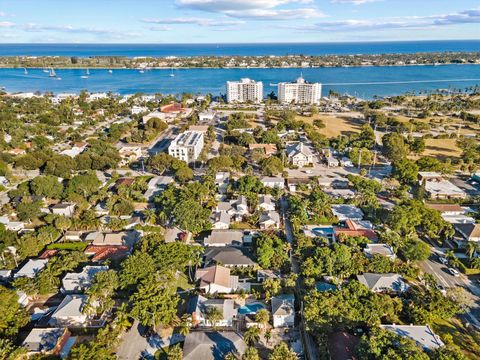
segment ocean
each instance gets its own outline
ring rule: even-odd
[[[248,69],[176,69],[174,78],[170,76],[170,70],[151,70],[141,73],[136,70],[114,69],[112,74],[102,69],[90,69],[91,76],[87,79],[80,77],[86,73],[79,69],[59,69],[55,71],[61,80],[48,77],[41,69],[30,69],[26,76],[23,69],[0,69],[0,87],[4,87],[9,92],[32,92],[77,93],[84,89],[93,92],[110,92],[124,94],[132,94],[137,92],[148,93],[179,94],[186,92],[197,94],[211,93],[217,95],[225,93],[225,81],[247,77],[264,82],[264,93],[277,92],[276,83],[286,81],[293,81],[302,74],[307,81],[323,83],[322,95],[327,95],[330,90],[370,99],[376,96],[387,96],[403,94],[407,92],[434,91],[440,89],[464,89],[471,86],[480,85],[480,65],[442,65],[440,66],[407,66],[328,68]]]
[[[291,54],[316,55],[336,54],[340,55],[351,54],[413,53],[420,52],[471,52],[480,51],[480,40],[447,40],[443,41],[412,41],[378,42],[302,43],[277,43],[243,44],[0,44],[0,56],[75,56],[79,57],[102,56],[115,56],[136,57],[149,56],[153,57],[176,56],[221,56],[244,55],[256,56],[267,55],[275,55],[279,56]]]

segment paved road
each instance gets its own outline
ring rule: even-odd
[[[474,304],[474,305],[465,315],[466,320],[480,326],[480,290],[478,286],[466,276],[462,274],[456,277],[447,272],[448,266],[441,264],[438,260],[437,254],[441,254],[438,249],[433,249],[434,253],[428,260],[420,262],[421,269],[425,272],[433,275],[439,284],[447,288],[461,287],[468,291]]]

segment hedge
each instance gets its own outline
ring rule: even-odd
[[[77,242],[68,242],[56,243],[48,245],[47,248],[49,250],[55,249],[58,250],[63,250],[80,251],[84,251],[88,244],[83,242]]]

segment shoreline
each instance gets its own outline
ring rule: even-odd
[[[252,66],[248,67],[201,67],[203,66],[193,67],[184,66],[176,67],[145,67],[147,68],[135,67],[131,68],[125,67],[107,67],[103,66],[97,67],[89,67],[55,66],[54,69],[59,70],[118,70],[129,70],[136,71],[143,70],[147,71],[156,70],[184,70],[200,69],[211,70],[237,70],[242,69],[246,70],[255,69],[310,69],[333,68],[368,68],[399,67],[420,67],[429,66],[433,67],[448,66],[480,65],[480,63],[443,63],[441,64],[435,63],[429,64],[405,64],[401,65],[397,64],[373,65],[347,65],[337,66],[331,65],[306,67],[294,66],[289,67],[283,66],[256,67]],[[4,66],[0,63],[0,69],[13,70],[19,69],[38,70],[43,70],[44,68],[36,66],[20,66],[16,67],[8,66]]]

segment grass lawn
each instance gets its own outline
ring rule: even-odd
[[[466,329],[460,320],[456,318],[452,318],[450,321],[440,320],[436,320],[432,325],[432,330],[443,339],[443,336],[450,334],[454,344],[458,346],[466,356],[473,359],[480,358],[480,333]]]
[[[182,274],[179,273],[176,280],[176,285],[177,291],[180,291],[192,289],[195,286],[190,284],[189,285],[188,279],[186,275],[182,273]]]
[[[326,127],[318,131],[329,138],[334,138],[340,135],[349,135],[353,133],[359,133],[364,122],[355,118],[362,115],[355,113],[343,113],[335,115],[325,114],[319,114],[312,117],[308,117],[298,116],[296,120],[302,121],[309,124],[313,124],[314,120],[318,119],[322,120]]]
[[[425,143],[426,145],[425,152],[421,155],[425,156],[429,156],[442,158],[455,157],[460,157],[462,150],[456,145],[457,139],[426,139]]]

